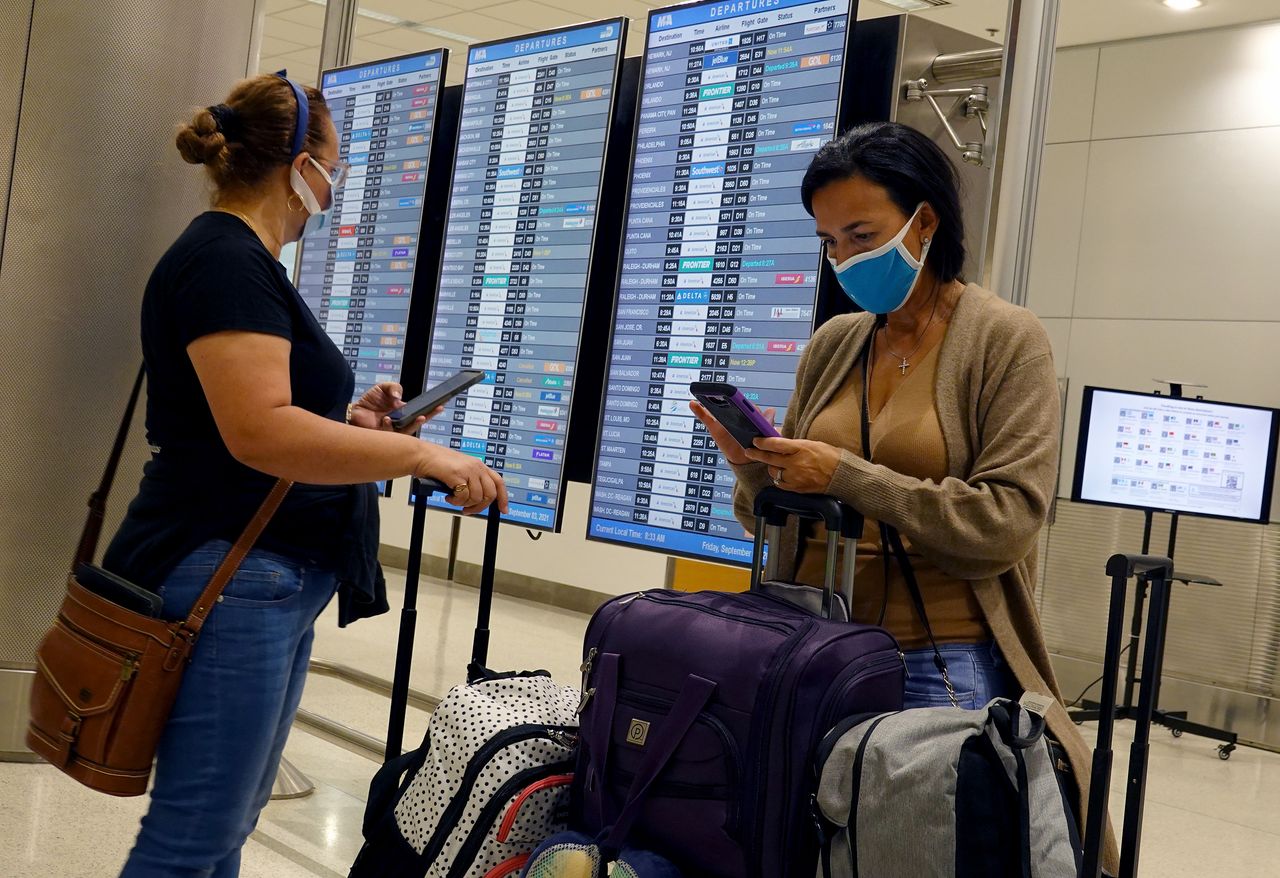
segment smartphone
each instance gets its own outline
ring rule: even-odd
[[[419,416],[428,414],[449,400],[465,391],[470,387],[484,379],[486,372],[477,370],[464,370],[429,389],[406,403],[404,407],[390,414],[394,430],[408,432],[416,429],[414,423]]]
[[[692,382],[690,389],[695,398],[706,407],[736,440],[745,448],[753,448],[753,440],[757,438],[776,437],[781,436],[765,416],[732,384],[717,382]]]

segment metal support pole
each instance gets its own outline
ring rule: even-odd
[[[1018,306],[1026,303],[1033,232],[1056,40],[1059,0],[1011,0],[1006,61],[1004,68],[1001,141],[1002,157],[994,233],[990,238],[991,289]]]
[[[1140,836],[1143,822],[1152,718],[1155,712],[1158,686],[1145,684],[1140,688],[1135,737],[1130,749],[1129,770],[1121,848],[1120,878],[1133,878],[1137,875]],[[1144,646],[1143,675],[1145,680],[1157,683],[1161,677],[1166,641],[1165,624],[1170,598],[1170,580],[1166,577],[1172,575],[1172,563],[1167,572],[1158,574],[1151,581],[1151,596],[1150,617],[1160,623],[1148,626],[1148,635]]]
[[[933,81],[939,83],[1000,78],[1003,69],[1005,49],[1001,47],[996,48],[975,50],[964,52],[943,54],[936,57],[931,67]]]
[[[358,0],[327,0],[323,27],[319,69],[316,74],[318,83],[321,70],[342,66],[348,63],[355,34],[355,25],[359,4]]]
[[[270,797],[271,800],[279,800],[301,798],[306,797],[315,791],[314,783],[286,759],[282,757],[277,772]]]

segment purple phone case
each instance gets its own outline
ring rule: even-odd
[[[739,389],[729,384],[702,382],[695,382],[690,385],[691,391],[698,400],[715,415],[720,407],[709,402],[708,396],[721,396],[748,422],[747,424],[727,422],[721,419],[723,425],[743,447],[751,447],[753,438],[781,436],[768,420],[743,394]],[[748,427],[754,427],[755,431],[747,432]]]

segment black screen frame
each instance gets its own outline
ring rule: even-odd
[[[414,261],[415,269],[408,297],[405,322],[405,345],[402,351],[397,382],[404,387],[406,368],[410,363],[410,359],[414,306],[419,297],[420,283],[417,269],[421,262],[431,182],[430,172],[433,161],[438,154],[437,146],[441,107],[443,103],[450,51],[447,47],[438,47],[433,49],[411,52],[372,62],[357,63],[322,69],[318,81],[322,96],[324,76],[385,64],[394,63],[440,53],[439,75],[437,93],[431,109],[431,127],[432,135],[424,165],[423,204],[419,219],[418,246]],[[296,252],[295,288],[301,279],[302,260],[305,247],[301,238]],[[390,480],[386,480],[382,496],[390,496]],[[439,239],[428,249],[439,249],[440,236],[434,236]],[[421,386],[412,387],[415,396]],[[359,397],[353,397],[352,403]]]
[[[1280,409],[1264,406],[1191,397],[1178,397],[1155,392],[1132,391],[1114,388],[1086,385],[1083,390],[1070,501],[1083,504],[1228,521],[1239,523],[1267,525],[1271,523],[1270,514],[1274,493],[1277,458],[1280,441]],[[1258,519],[1146,505],[1099,500],[1082,497],[1082,488],[1095,391],[1149,399],[1223,406],[1271,413],[1271,419],[1267,464],[1264,475],[1265,481]]]
[[[619,26],[618,49],[615,55],[612,90],[603,146],[596,215],[598,220],[593,224],[591,250],[595,251],[600,230],[600,198],[604,196],[603,186],[606,175],[615,115],[618,109],[618,94],[621,84],[629,21],[624,15],[525,33],[468,45],[458,106],[459,123],[455,132],[449,172],[448,200],[445,205],[445,226],[441,231],[441,242],[446,241],[448,233],[448,217],[452,201],[457,152],[460,141],[462,112],[465,105],[467,79],[465,71],[473,50],[610,24]],[[577,369],[581,360],[593,267],[590,263],[583,294],[583,309],[578,332],[578,348],[575,354],[574,384],[570,398],[566,420],[565,443],[554,520],[551,526],[531,524],[502,516],[501,522],[534,531],[561,533],[569,480],[567,473],[570,433],[577,396]],[[428,339],[423,365],[423,387],[428,380],[435,325],[439,301],[438,290],[443,276],[444,254],[447,244],[442,243],[430,319],[427,329]],[[432,505],[431,509],[461,516],[461,510]]]
[[[608,372],[612,363],[614,332],[610,327],[605,363],[605,377],[600,399],[586,518],[586,541],[748,570],[751,563],[705,556],[701,554],[633,543],[592,535],[591,528],[598,475],[599,450],[602,445],[608,392]],[[638,142],[639,115],[643,108],[643,92],[653,19],[657,16],[684,9],[716,5],[724,0],[692,0],[688,2],[652,9],[646,19],[644,48],[641,55],[636,98],[636,118],[632,134],[631,155],[627,169],[625,197],[622,212],[622,238],[619,246],[610,316],[615,323],[621,291],[622,269],[626,247],[626,221],[629,215],[632,186]],[[847,94],[854,77],[853,58],[859,24],[857,20],[859,0],[848,0],[849,6],[845,37],[845,55],[837,97],[835,132],[837,136],[851,124],[860,108]],[[829,300],[833,281],[830,272],[823,270],[824,260],[815,238],[815,261],[817,268],[817,280],[814,297],[814,320],[810,332],[810,339],[820,324],[819,315],[824,303]]]

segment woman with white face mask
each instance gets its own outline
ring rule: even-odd
[[[856,621],[882,625],[897,637],[907,657],[906,708],[948,705],[981,709],[992,697],[1018,697],[1027,689],[1053,698],[1048,727],[1065,746],[1082,791],[1087,790],[1090,754],[1064,709],[1033,601],[1037,540],[1056,489],[1061,410],[1049,339],[1035,316],[960,278],[965,256],[962,216],[954,168],[942,149],[918,131],[895,123],[871,123],[849,131],[817,152],[802,183],[802,197],[837,283],[862,312],[833,318],[817,331],[802,357],[780,438],[761,439],[745,449],[698,403],[692,405],[736,473],[735,512],[746,528],[754,527],[753,499],[764,486],[836,496],[866,515],[852,615]],[[779,548],[782,577],[818,586],[824,581],[825,531],[801,533],[793,525]]]
[[[355,378],[342,353],[317,322],[278,261],[282,246],[323,227],[347,168],[339,159],[338,136],[321,92],[266,74],[239,83],[224,103],[201,110],[177,132],[177,148],[186,162],[205,165],[213,188],[212,209],[194,219],[158,262],[145,291],[142,310],[142,344],[147,374],[146,428],[153,451],[137,495],[104,557],[105,568],[161,595],[165,619],[183,619],[279,477],[296,482],[207,617],[160,742],[150,805],[123,876],[237,876],[241,848],[267,800],[302,691],[316,618],[336,592],[341,624],[388,610],[378,557],[377,481],[408,475],[436,478],[454,489],[448,500],[468,514],[508,502],[501,477],[473,458],[393,431],[388,415],[404,405],[399,384],[382,383],[351,405]]]

